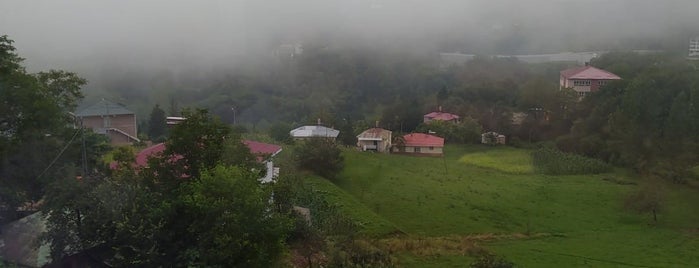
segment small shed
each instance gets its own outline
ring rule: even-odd
[[[357,136],[357,144],[358,148],[362,151],[374,151],[378,152],[387,153],[390,151],[392,139],[392,132],[388,130],[380,128],[373,128],[366,130]]]
[[[481,134],[481,143],[484,144],[488,144],[492,145],[499,144],[506,144],[506,136],[495,132],[490,131],[492,132],[488,132]]]

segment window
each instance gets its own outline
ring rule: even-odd
[[[434,150],[434,148],[435,147],[431,146],[430,145],[429,150]]]
[[[422,151],[420,149],[422,148],[419,147],[415,147],[414,150],[414,152],[418,153]]]
[[[597,83],[599,86],[603,86],[607,84],[608,81],[604,80],[601,80],[597,81]]]
[[[573,83],[574,81],[574,86],[589,86],[591,85],[591,81],[589,80],[574,80]]]
[[[577,92],[579,97],[584,97],[585,96],[587,92],[583,92],[579,91],[580,92]]]

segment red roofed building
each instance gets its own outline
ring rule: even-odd
[[[157,155],[162,153],[165,149],[166,148],[165,143],[160,143],[149,147],[141,151],[136,155],[135,159],[136,163],[136,167],[144,167],[148,164],[147,163],[149,157],[156,157]],[[177,157],[181,159],[182,156]]]
[[[393,152],[397,153],[421,155],[438,156],[443,156],[444,139],[436,136],[422,133],[412,133],[403,136],[394,142]]]
[[[560,72],[560,89],[566,88],[570,88],[577,92],[580,97],[584,97],[588,92],[596,92],[601,86],[606,85],[609,81],[620,80],[622,79],[613,73],[590,66],[579,67],[565,70]]]
[[[257,160],[260,162],[266,161],[265,160],[275,156],[282,151],[282,147],[274,144],[268,144],[255,141],[247,140],[242,141],[250,150],[253,155],[257,156]]]
[[[268,182],[273,180],[279,173],[279,169],[273,166],[272,158],[282,151],[282,147],[277,145],[247,140],[242,141],[250,150],[252,154],[256,156],[258,161],[265,164],[267,169],[266,177],[259,179],[263,182]],[[158,157],[166,148],[165,143],[159,143],[143,150],[138,153],[135,158],[135,165],[137,168],[146,167],[149,157]],[[116,168],[116,161],[110,164],[110,168]],[[182,156],[176,156],[179,160]]]
[[[442,107],[440,106],[438,111],[429,113],[424,115],[423,120],[424,123],[428,123],[434,120],[443,121],[448,121],[456,123],[458,123],[460,119],[461,118],[457,115],[445,112],[442,111]]]

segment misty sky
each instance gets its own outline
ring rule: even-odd
[[[570,43],[583,37],[600,41],[601,46],[614,43],[614,38],[660,38],[669,30],[690,32],[699,30],[699,0],[674,1],[628,0],[460,0],[352,0],[188,1],[126,1],[0,0],[0,34],[8,34],[32,71],[52,68],[69,69],[86,69],[109,65],[171,66],[181,64],[234,64],[238,59],[268,53],[281,43],[322,42],[332,44],[384,44],[398,48],[434,50],[447,49],[471,53],[517,34],[525,35],[530,53],[553,52],[574,48]]]

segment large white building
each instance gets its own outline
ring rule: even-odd
[[[699,36],[694,38],[689,41],[689,45],[688,56],[691,57],[699,57]]]

